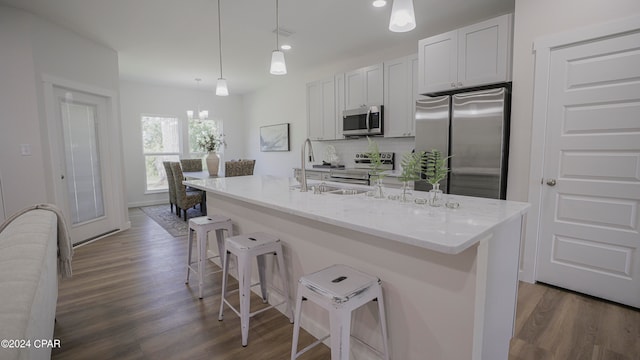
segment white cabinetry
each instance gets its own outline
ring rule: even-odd
[[[417,85],[418,59],[417,54],[407,56],[393,60],[384,63],[384,137],[393,137],[414,136],[415,130],[414,108],[418,90]]]
[[[427,38],[419,41],[419,94],[428,94],[508,81],[511,79],[512,15],[508,14],[446,33]]]
[[[377,64],[375,65],[366,67],[345,73],[345,109],[355,109],[363,106],[374,105],[383,105],[383,64]]]
[[[335,89],[334,78],[332,78],[308,83],[306,89],[307,105],[308,137],[313,140],[331,140],[336,138],[336,124]]]
[[[307,170],[306,169],[305,173],[307,180],[311,180],[328,181],[330,180],[330,173],[325,171]],[[294,168],[294,178],[299,182],[301,182],[301,169],[299,168]]]
[[[343,139],[343,128],[342,119],[343,111],[346,109],[345,104],[345,73],[340,73],[342,74],[335,75],[334,79],[335,87],[335,107],[336,111],[335,118],[335,139]]]

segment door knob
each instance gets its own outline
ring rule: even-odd
[[[554,179],[548,179],[546,183],[549,186],[555,186],[556,184],[556,180]]]

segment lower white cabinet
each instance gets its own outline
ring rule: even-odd
[[[306,170],[306,177],[308,180],[312,180],[327,181],[330,179],[330,173],[325,171]],[[294,171],[294,177],[299,183],[301,180],[301,169],[299,168],[295,168]]]

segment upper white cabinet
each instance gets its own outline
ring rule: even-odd
[[[384,137],[397,137],[414,136],[415,130],[414,107],[418,89],[417,81],[418,67],[418,55],[414,54],[393,60],[384,62]]]
[[[428,94],[502,82],[511,80],[512,15],[508,14],[446,33],[427,38],[419,41],[419,65],[418,94]]]
[[[336,138],[336,127],[335,86],[334,77],[314,82],[307,84],[306,89],[307,105],[308,137],[312,140],[332,140]]]
[[[343,136],[342,119],[343,111],[346,109],[345,104],[345,76],[344,72],[339,74],[335,75],[334,79],[335,87],[335,107],[336,111],[335,116],[335,139],[342,139],[345,137]]]
[[[366,67],[345,73],[345,109],[355,109],[363,106],[376,105],[383,105],[383,64],[377,64],[375,65]]]

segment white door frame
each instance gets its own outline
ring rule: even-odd
[[[537,268],[536,262],[538,253],[540,224],[540,215],[542,199],[542,183],[546,129],[548,120],[547,113],[549,78],[551,53],[555,48],[632,31],[639,28],[640,16],[630,17],[538,38],[534,41],[533,48],[535,55],[535,66],[533,112],[531,148],[529,189],[528,200],[532,206],[528,216],[525,242],[520,280],[533,283],[536,279]]]
[[[48,196],[54,204],[63,204],[66,199],[60,199],[54,182],[59,178],[59,164],[63,161],[64,155],[59,153],[59,141],[52,128],[50,119],[55,119],[55,104],[54,87],[66,88],[106,98],[107,102],[107,127],[108,146],[111,150],[110,160],[112,172],[104,175],[109,177],[109,181],[115,194],[104,194],[105,197],[110,196],[115,211],[113,215],[114,227],[122,231],[130,228],[130,224],[125,203],[122,167],[122,148],[120,132],[120,128],[116,122],[119,113],[117,102],[117,92],[110,90],[49,75],[43,74],[41,78],[43,85],[43,89],[45,112],[44,124],[48,134],[48,147],[50,164],[49,168],[50,184],[48,188]]]
[[[0,223],[2,223],[4,222],[6,218],[6,214],[4,204],[3,196],[2,179],[1,172],[0,174]]]

